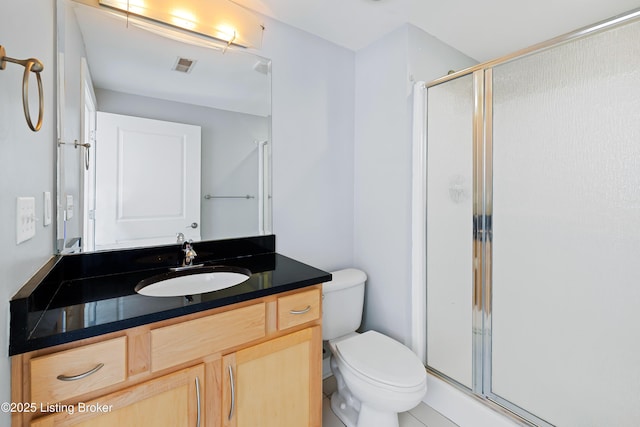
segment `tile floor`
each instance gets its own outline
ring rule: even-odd
[[[458,427],[457,425],[424,403],[420,403],[420,405],[410,411],[399,414],[399,421],[400,427]],[[330,396],[336,389],[336,384],[334,376],[330,376],[323,381],[323,427],[345,427],[332,411],[330,405]]]

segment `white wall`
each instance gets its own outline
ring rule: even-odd
[[[354,198],[354,265],[368,273],[364,328],[378,330],[408,344],[411,334],[411,169],[412,165],[411,148],[412,80],[428,82],[446,74],[451,69],[461,69],[474,65],[475,61],[448,46],[414,26],[406,24],[371,45],[357,52],[356,59]]]
[[[41,60],[45,67],[42,75],[45,97],[45,112],[42,130],[36,134],[28,128],[23,115],[21,102],[22,66],[7,63],[7,68],[0,72],[0,203],[0,273],[2,277],[0,284],[0,362],[0,402],[10,402],[10,365],[8,356],[9,300],[23,284],[52,254],[54,245],[54,224],[43,228],[43,191],[54,191],[56,115],[55,109],[56,89],[55,81],[54,28],[55,4],[53,0],[3,0],[0,15],[0,44],[6,48],[8,56],[21,59],[35,57]],[[15,205],[17,196],[34,196],[36,200],[36,213],[39,221],[36,225],[36,237],[16,246],[15,222],[16,223]],[[10,414],[0,413],[0,425],[10,425]],[[37,100],[34,99],[31,114],[35,121],[37,117]],[[37,86],[34,78],[30,87],[30,93],[37,94]]]
[[[354,64],[354,52],[278,22],[265,18],[266,29],[261,54],[272,59],[273,65],[273,202],[274,232],[277,236],[277,248],[279,252],[327,270],[342,268],[353,264],[353,194]]]

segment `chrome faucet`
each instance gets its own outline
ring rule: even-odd
[[[183,244],[184,259],[183,260],[182,266],[191,266],[195,257],[197,256],[197,254],[193,248],[192,245],[193,241],[189,240]]]

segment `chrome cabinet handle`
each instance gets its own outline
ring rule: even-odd
[[[57,376],[57,379],[63,381],[74,381],[82,379],[87,377],[93,374],[102,368],[105,365],[102,362],[95,366],[95,367],[88,371],[77,375],[71,376],[62,375],[62,374]]]
[[[195,382],[196,388],[197,408],[197,412],[196,427],[200,427],[201,417],[201,409],[200,392],[200,388],[199,379],[196,375]]]
[[[311,306],[309,304],[308,306],[301,310],[290,310],[290,314],[297,315],[305,314],[311,310]]]
[[[228,418],[229,422],[232,419],[235,407],[235,390],[233,370],[231,365],[228,366],[230,384],[231,398],[231,402],[229,414]]]

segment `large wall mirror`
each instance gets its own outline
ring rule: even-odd
[[[173,28],[127,16],[89,0],[58,0],[58,198],[57,251],[61,253],[84,252],[177,243],[180,239],[207,240],[252,236],[271,233],[271,61],[245,50]]]

